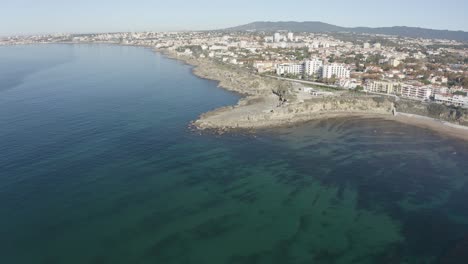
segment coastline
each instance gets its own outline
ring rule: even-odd
[[[372,102],[372,96],[363,96],[350,99],[338,97],[330,98],[318,98],[304,102],[296,102],[292,100],[278,108],[278,102],[282,99],[280,95],[273,93],[273,87],[284,86],[288,81],[271,78],[266,78],[231,65],[217,63],[209,59],[199,59],[182,56],[178,56],[175,52],[165,49],[160,49],[147,45],[125,45],[118,43],[87,43],[91,44],[104,44],[140,47],[149,49],[166,57],[193,67],[192,73],[200,78],[219,82],[218,87],[237,94],[241,97],[236,105],[223,107],[201,114],[198,119],[193,121],[190,125],[198,130],[211,130],[221,134],[227,132],[236,130],[251,131],[296,125],[310,121],[322,119],[345,117],[378,118],[397,122],[432,130],[438,133],[468,141],[468,126],[456,124],[439,119],[429,117],[419,114],[412,114],[400,112],[396,116],[392,115],[393,100],[383,102]],[[67,42],[65,43],[42,43],[45,44],[87,44],[83,43]],[[343,100],[353,101],[343,103]],[[360,107],[364,103],[365,107]],[[218,68],[222,65],[222,69]]]
[[[468,141],[468,127],[454,124],[428,117],[409,114],[403,113],[399,113],[398,115],[390,119],[397,122],[430,130],[445,136],[448,136]]]
[[[280,107],[277,105],[281,98],[272,92],[271,86],[284,84],[283,80],[270,80],[246,71],[235,69],[236,74],[229,73],[227,69],[217,69],[218,65],[208,59],[198,59],[181,56],[165,49],[153,49],[157,52],[167,57],[184,63],[193,67],[192,73],[199,78],[218,81],[218,87],[240,94],[241,98],[236,105],[219,108],[200,115],[198,119],[190,124],[199,130],[212,130],[222,134],[234,130],[250,131],[295,125],[313,120],[344,117],[378,118],[397,122],[432,130],[438,133],[468,141],[468,127],[433,118],[415,114],[399,113],[394,117],[392,113],[394,101],[387,98],[382,101],[375,100],[372,96],[364,96],[352,98],[337,97],[333,98],[319,98],[298,102],[294,100]],[[250,83],[254,80],[261,78],[266,79],[257,81],[262,82],[266,81],[269,83],[253,88],[249,87],[249,83],[241,84],[242,80],[248,79]],[[241,78],[238,82],[232,80],[236,78]],[[223,65],[223,67],[232,68],[232,66]]]

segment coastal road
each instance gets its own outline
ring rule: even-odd
[[[267,77],[274,78],[280,80],[284,80],[298,83],[315,85],[325,87],[336,89],[347,90],[349,90],[335,85],[329,85],[317,82],[300,80],[281,77],[269,75],[264,75]],[[395,97],[395,98],[397,102],[401,99],[396,95],[393,94],[379,93],[376,92],[362,91],[368,94],[382,95],[383,96]]]
[[[277,79],[280,80],[284,80],[298,83],[315,85],[320,86],[337,89],[341,89],[345,90],[344,88],[334,85],[329,85],[317,82],[309,81],[294,79],[287,78],[275,76],[269,75],[264,75],[264,76]]]

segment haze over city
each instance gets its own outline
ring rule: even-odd
[[[361,26],[377,27],[392,26],[407,26],[468,31],[468,22],[464,17],[468,6],[468,2],[455,0],[439,1],[434,0],[426,1],[421,0],[411,1],[398,0],[394,1],[336,1],[300,0],[284,2],[268,1],[263,0],[257,1],[240,0],[227,2],[210,0],[190,1],[158,1],[142,0],[138,1],[106,0],[97,1],[87,0],[80,1],[60,0],[47,0],[43,1],[27,0],[8,1],[1,3],[0,14],[0,35],[52,33],[132,32],[139,31],[203,30],[225,28],[257,21],[320,21],[337,25],[350,27]]]

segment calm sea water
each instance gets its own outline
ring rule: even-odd
[[[231,263],[458,263],[468,263],[468,144],[421,129],[381,120],[337,119],[312,122],[305,125],[248,135],[216,136],[192,132],[187,125],[203,112],[236,102],[239,96],[216,88],[217,83],[192,76],[190,67],[141,48],[91,45],[47,45],[49,46],[0,47],[0,263],[78,263],[171,263],[216,264]]]

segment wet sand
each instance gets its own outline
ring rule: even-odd
[[[427,117],[403,113],[399,113],[397,116],[389,118],[390,120],[394,120],[398,122],[406,124],[424,128],[429,129],[441,134],[461,139],[468,141],[468,127],[454,124],[439,120]]]

